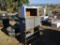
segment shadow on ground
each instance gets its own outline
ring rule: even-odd
[[[6,29],[7,28],[2,28],[1,31],[5,33],[7,36],[8,34],[8,33]]]
[[[60,31],[57,31],[49,29],[43,29],[45,30],[41,32],[43,32],[43,36],[42,34],[41,38],[45,45],[60,45]]]
[[[51,29],[45,29],[42,31],[41,29],[41,32],[43,32],[43,34],[39,36],[41,37],[38,39],[41,39],[34,44],[35,45],[60,45],[60,31],[56,31]]]
[[[45,29],[42,31],[40,32],[44,32],[42,33],[44,34],[40,35],[39,41],[38,41],[32,45],[60,45],[60,31],[56,31],[51,29]],[[1,28],[3,29],[1,31],[8,35],[8,33],[5,28]],[[21,39],[19,34],[17,37],[16,35],[16,39],[20,42],[21,42],[20,39]]]

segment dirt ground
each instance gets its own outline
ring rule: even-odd
[[[18,40],[13,37],[11,37],[7,35],[3,32],[0,30],[0,45],[21,45]],[[1,28],[0,27],[0,29],[1,29]]]
[[[0,45],[20,45],[20,43],[13,37],[8,36],[3,32],[0,30]]]

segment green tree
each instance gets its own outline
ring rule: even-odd
[[[4,0],[4,1],[6,8],[9,8],[12,4],[13,6],[14,0]]]
[[[11,7],[17,10],[18,5],[24,4],[28,4],[29,2],[29,0],[2,0],[1,6],[2,5],[1,7],[5,10],[6,10]]]
[[[26,4],[28,5],[29,1],[30,0],[17,0],[17,1],[19,5]]]
[[[4,10],[6,10],[13,4],[14,0],[2,0],[1,3],[1,8]]]

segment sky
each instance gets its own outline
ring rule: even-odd
[[[31,3],[35,4],[33,3],[37,4],[35,3],[40,4],[44,4],[42,3],[47,4],[60,4],[60,0],[29,0],[31,5]]]

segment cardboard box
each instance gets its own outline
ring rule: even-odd
[[[26,16],[30,16],[30,11],[26,11]]]

